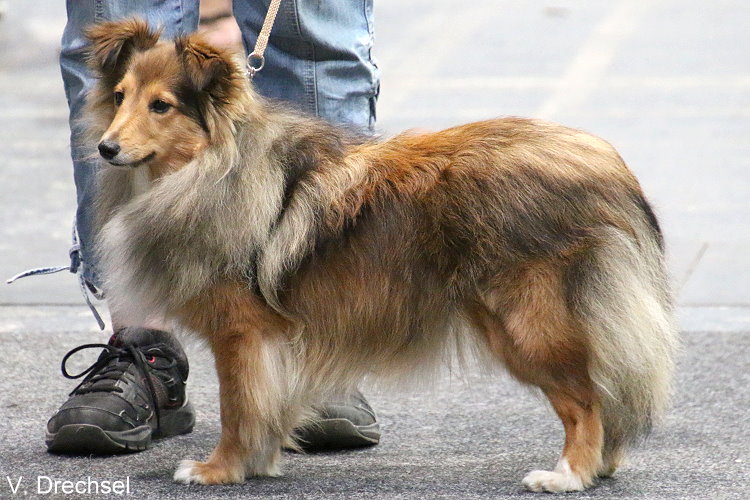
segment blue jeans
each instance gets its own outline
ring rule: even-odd
[[[253,78],[256,89],[265,96],[285,100],[297,109],[317,115],[331,122],[368,131],[374,127],[376,102],[379,90],[379,73],[372,56],[373,34],[373,17],[372,0],[283,0],[265,54],[265,68]],[[95,178],[98,161],[85,158],[84,150],[92,151],[91,146],[83,148],[81,132],[76,125],[86,92],[95,83],[85,63],[83,28],[93,23],[132,16],[144,17],[152,26],[163,26],[163,37],[170,38],[195,31],[198,24],[198,0],[67,0],[68,21],[63,35],[60,64],[70,111],[71,147],[77,196],[76,226],[80,249],[71,253],[71,272],[82,272],[87,282],[95,286],[100,284],[94,257],[92,228]],[[241,29],[246,49],[252,49],[266,13],[269,0],[234,0],[234,14]]]

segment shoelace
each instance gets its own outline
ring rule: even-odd
[[[147,385],[156,417],[157,428],[160,428],[160,412],[154,385],[148,370],[147,362],[142,351],[135,346],[129,345],[122,348],[106,344],[93,343],[78,346],[67,353],[63,358],[61,365],[61,369],[63,376],[69,379],[76,379],[86,376],[69,395],[93,392],[123,392],[122,388],[114,384],[96,386],[96,382],[104,380],[111,380],[116,381],[120,379],[127,369],[129,360],[133,362],[145,381]],[[107,350],[106,354],[99,357],[97,361],[81,372],[73,376],[66,370],[66,363],[71,356],[82,350],[90,348],[102,348]],[[162,369],[167,369],[176,365],[176,361],[172,358],[169,364]],[[82,387],[88,383],[92,384],[87,387]],[[111,363],[114,359],[115,363]]]

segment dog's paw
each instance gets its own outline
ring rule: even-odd
[[[194,483],[199,483],[199,477],[194,471],[194,466],[199,463],[194,461],[188,460],[182,460],[179,464],[174,474],[173,478],[175,482],[187,484]]]
[[[529,473],[522,481],[524,486],[528,489],[535,492],[549,492],[556,493],[574,491],[581,491],[585,488],[580,477],[574,473],[536,470]]]
[[[210,485],[215,484],[240,483],[244,481],[244,472],[234,471],[232,469],[224,467],[219,467],[213,464],[188,460],[183,460],[180,463],[173,477],[175,482],[190,484],[192,483]]]

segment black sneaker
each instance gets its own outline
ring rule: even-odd
[[[378,445],[381,436],[380,429],[375,413],[361,393],[358,390],[349,395],[327,403],[318,410],[321,420],[310,426],[296,431],[298,442],[305,451],[315,451],[354,448]]]
[[[67,353],[63,359],[61,368],[64,376],[73,379],[85,376],[82,382],[70,393],[70,397],[48,421],[46,443],[49,451],[73,454],[110,454],[139,451],[148,448],[152,440],[191,432],[195,421],[194,410],[186,398],[185,383],[189,371],[187,357],[176,339],[167,332],[142,328],[124,328],[113,335],[108,344],[88,344],[76,347]],[[70,376],[65,365],[69,357],[79,351],[88,348],[104,348],[97,361],[78,375]]]

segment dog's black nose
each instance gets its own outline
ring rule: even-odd
[[[120,152],[120,148],[119,144],[113,141],[103,141],[98,145],[98,149],[102,157],[108,160],[112,159]]]

